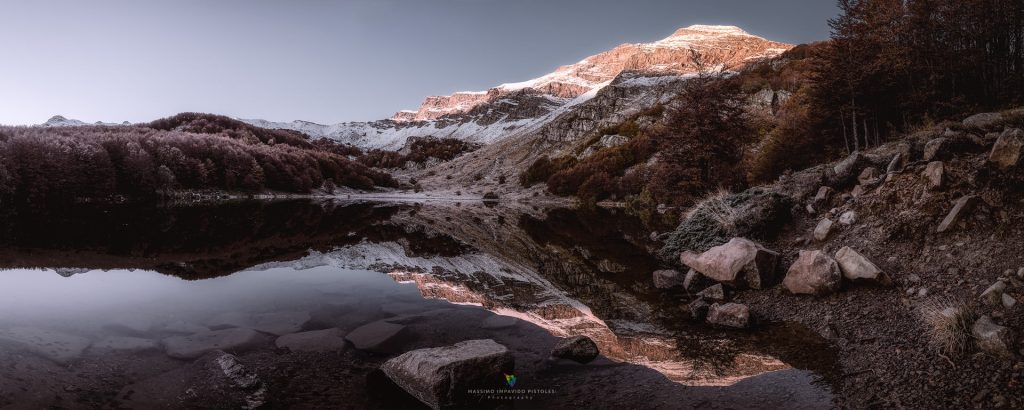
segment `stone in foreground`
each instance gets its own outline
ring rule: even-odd
[[[1002,302],[1002,296],[1006,288],[1006,282],[1001,281],[997,281],[981,293],[980,297],[983,302],[991,306],[999,306]]]
[[[773,279],[778,259],[778,254],[744,238],[734,238],[727,243],[714,247],[699,255],[689,251],[681,253],[681,262],[702,274],[714,280],[734,286],[745,285],[755,289],[761,289],[767,287]]]
[[[683,281],[685,277],[678,270],[658,270],[653,272],[652,276],[653,278],[654,286],[659,289],[666,289],[683,286]]]
[[[482,398],[469,393],[475,388],[494,388],[494,381],[503,380],[503,374],[512,374],[514,366],[514,357],[506,347],[490,339],[466,341],[443,347],[420,349],[407,352],[384,363],[380,369],[382,373],[399,387],[431,408],[436,410],[458,408],[473,408],[474,400]]]
[[[703,321],[707,316],[710,306],[707,301],[702,298],[698,298],[691,301],[688,305],[688,309],[690,313],[692,319],[698,321]]]
[[[396,351],[394,342],[402,331],[407,327],[404,325],[391,323],[384,321],[377,321],[362,326],[345,335],[345,339],[352,343],[357,349],[371,352],[382,353],[392,353]]]
[[[552,357],[567,359],[580,363],[588,363],[596,358],[599,354],[599,350],[595,342],[588,337],[584,336],[575,336],[562,339],[553,347],[551,354]]]
[[[214,350],[240,351],[254,347],[265,341],[265,337],[255,330],[244,328],[231,328],[220,330],[204,332],[186,336],[176,336],[163,339],[162,343],[168,356],[180,359],[194,359]]]
[[[846,245],[836,253],[835,259],[844,277],[849,280],[854,281],[864,281],[877,283],[885,285],[891,285],[891,280],[882,272],[880,268],[865,257]]]
[[[931,161],[926,167],[922,174],[923,178],[925,179],[927,188],[933,190],[941,188],[944,181],[944,163],[940,161]]]
[[[792,293],[797,294],[825,295],[837,291],[841,284],[842,275],[836,261],[819,250],[809,251],[804,250],[799,252],[799,257],[789,269],[782,284]]]
[[[1013,357],[1013,333],[1009,328],[995,324],[988,316],[982,316],[976,321],[972,327],[972,333],[979,348],[993,355],[1003,357]]]
[[[735,303],[730,303],[720,304],[716,303],[711,306],[707,318],[707,322],[711,324],[728,327],[737,328],[745,328],[749,326],[749,310],[746,305]]]
[[[0,340],[14,343],[22,346],[32,353],[50,360],[59,364],[66,364],[80,357],[83,351],[91,345],[90,340],[85,338],[51,330],[26,327],[16,327],[0,333]]]
[[[326,329],[289,334],[280,337],[275,341],[275,345],[279,348],[286,348],[292,351],[313,352],[339,351],[344,349],[346,343],[344,331],[336,328]]]

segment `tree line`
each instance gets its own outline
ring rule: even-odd
[[[399,185],[390,175],[370,168],[350,158],[360,150],[324,141],[311,141],[302,134],[290,131],[261,129],[226,117],[187,113],[146,124],[127,126],[92,126],[51,128],[33,127],[0,127],[0,200],[21,203],[60,202],[87,199],[122,197],[136,199],[154,199],[176,190],[217,190],[253,193],[267,190],[294,193],[307,193],[324,186],[338,185],[362,189],[384,186],[393,187]]]

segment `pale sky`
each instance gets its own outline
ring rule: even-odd
[[[771,40],[798,44],[828,38],[827,19],[838,14],[833,0],[361,0],[334,1],[320,0],[175,0],[0,0],[0,124],[36,124],[56,114],[85,121],[144,122],[187,110],[277,121],[305,120],[323,123],[384,119],[401,109],[415,109],[427,95],[442,95],[461,90],[483,90],[502,83],[525,81],[625,42],[650,42],[669,36],[675,29],[695,24],[734,25]]]

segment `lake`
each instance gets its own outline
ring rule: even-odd
[[[650,255],[656,247],[640,222],[616,209],[583,210],[472,202],[390,203],[289,200],[150,206],[84,204],[57,210],[0,210],[0,408],[408,408],[420,405],[398,392],[371,383],[373,370],[398,353],[473,339],[494,339],[514,353],[518,392],[487,400],[498,408],[626,407],[631,408],[827,408],[832,406],[831,384],[837,379],[835,357],[825,340],[793,323],[759,323],[755,332],[722,330],[689,321],[683,308],[691,297],[684,292],[654,289],[650,272],[665,266]],[[587,335],[599,346],[601,357],[587,365],[552,359],[548,353],[560,337]]]

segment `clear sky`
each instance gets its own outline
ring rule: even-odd
[[[666,37],[676,29],[694,24],[736,25],[768,39],[798,44],[828,38],[827,19],[837,14],[834,0],[819,0],[319,0],[90,0],[0,0],[0,124],[38,124],[57,114],[86,121],[147,121],[185,111],[209,112],[239,117],[286,121],[301,119],[323,123],[386,118],[399,109],[416,109],[423,97],[463,90],[483,90],[501,83],[528,80],[624,42],[650,42]]]

